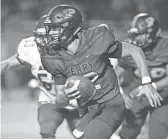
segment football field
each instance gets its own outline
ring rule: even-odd
[[[19,91],[21,90],[10,93],[10,96],[6,97],[5,96],[2,100],[1,115],[1,124],[2,122],[1,129],[1,134],[3,139],[36,139],[40,138],[39,133],[39,127],[37,121],[37,101],[31,101],[26,90]],[[63,139],[69,139],[74,138],[68,130],[66,121],[63,121],[65,122],[61,125],[57,131],[56,138]],[[146,138],[146,129],[143,129],[143,131],[139,137],[140,138]],[[5,94],[9,94],[7,93],[2,93]]]

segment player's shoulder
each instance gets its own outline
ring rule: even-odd
[[[85,34],[88,39],[93,40],[94,39],[103,37],[105,34],[109,34],[110,36],[114,36],[114,35],[110,29],[109,28],[107,24],[101,24],[101,25],[90,28],[85,31]]]
[[[31,37],[23,38],[20,42],[18,46],[18,49],[16,50],[21,51],[27,50],[28,46],[30,48],[32,48],[32,44],[31,46],[26,44],[30,43],[28,42],[33,42],[34,40],[34,38],[32,35]],[[34,43],[35,43],[36,42],[34,42]]]
[[[88,28],[87,32],[90,33],[96,33],[107,32],[105,31],[109,30],[108,25],[106,24],[100,24],[100,25],[90,28]]]
[[[34,40],[34,37],[30,37],[22,39],[18,46],[17,51],[18,56],[19,60],[21,60],[23,62],[33,65],[35,61],[36,62],[40,62],[40,55],[38,50],[37,45]]]
[[[89,46],[90,52],[94,52],[94,54],[102,54],[106,51],[107,51],[110,46],[112,46],[112,45],[115,41],[115,37],[111,30],[110,30],[106,24],[101,24],[101,25],[90,28],[84,31],[83,36],[85,36],[81,39],[85,40],[82,42],[86,42],[86,46]]]
[[[17,51],[18,55],[24,56],[24,57],[28,56],[28,54],[32,53],[30,54],[35,53],[39,53],[37,47],[36,42],[35,44],[34,38],[32,35],[31,37],[25,38],[21,40],[18,46]]]

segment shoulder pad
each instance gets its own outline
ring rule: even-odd
[[[103,24],[98,26],[97,26],[93,28],[88,29],[86,33],[86,37],[89,44],[89,46],[92,50],[91,51],[97,54],[101,54],[105,52],[111,44],[113,44],[115,40],[115,36],[114,35],[108,27],[107,25]]]
[[[40,62],[40,55],[36,44],[33,38],[34,37],[28,37],[30,38],[23,39],[20,43],[17,50],[18,56],[19,59],[24,62],[31,64],[31,65],[35,65],[35,64]]]

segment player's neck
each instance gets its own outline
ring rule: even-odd
[[[67,48],[67,53],[68,53],[72,55],[74,55],[76,52],[78,48],[79,40],[80,39],[75,39]]]

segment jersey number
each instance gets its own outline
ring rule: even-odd
[[[99,76],[98,73],[94,72],[89,72],[91,73],[88,73],[82,76],[89,78],[93,84],[96,80],[97,80]],[[96,90],[97,89],[101,89],[101,85],[100,84],[96,84],[98,85],[95,85]]]
[[[52,85],[51,84],[46,82],[45,80],[48,76],[47,73],[38,73],[38,77],[41,82],[42,82],[44,87],[45,87],[46,90],[50,91],[52,89]]]

